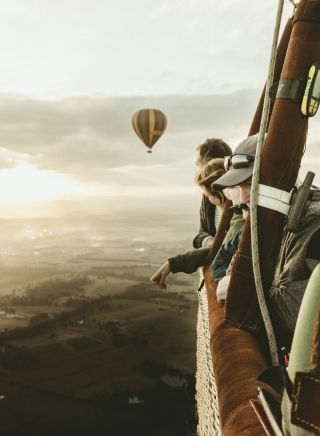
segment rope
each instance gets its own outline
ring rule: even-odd
[[[216,384],[213,370],[210,346],[208,304],[206,290],[205,290],[199,294],[198,318],[197,323],[197,357],[196,386],[196,395],[198,419],[197,435],[201,436],[221,436],[218,406]]]
[[[258,201],[258,190],[262,150],[265,140],[265,134],[267,126],[271,102],[268,91],[273,83],[274,70],[275,64],[278,39],[284,0],[279,0],[272,45],[269,66],[268,76],[261,121],[258,140],[252,181],[251,194],[251,205],[250,209],[251,219],[251,245],[252,251],[253,267],[257,296],[268,339],[272,364],[277,365],[279,364],[277,347],[273,328],[269,314],[265,298],[262,282],[259,260],[258,231],[257,203]]]

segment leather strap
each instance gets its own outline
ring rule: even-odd
[[[311,372],[309,373],[297,372],[293,388],[292,399],[292,404],[291,415],[292,423],[316,434],[320,434],[320,416],[319,412],[320,408],[320,374]]]
[[[280,99],[278,98],[285,99],[290,99],[297,103],[301,102],[306,83],[305,79],[282,79],[279,81],[274,83],[269,90],[269,93],[271,100]]]

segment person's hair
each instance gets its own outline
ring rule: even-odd
[[[197,151],[199,154],[198,160],[200,164],[204,164],[212,159],[218,158],[222,158],[232,155],[232,151],[228,144],[225,143],[222,139],[216,138],[208,138],[204,143],[197,146]]]
[[[221,176],[225,174],[226,172],[224,165],[224,159],[220,158],[210,160],[203,166],[197,171],[195,178],[196,183],[201,187],[204,188],[214,196],[215,196],[219,199],[221,203],[225,203],[226,197],[222,191],[216,191],[212,189],[211,184],[221,177]]]

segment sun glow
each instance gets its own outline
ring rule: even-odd
[[[19,164],[15,167],[10,169],[4,169],[0,171],[0,202],[12,203],[27,202],[55,199],[74,194],[80,191],[75,182],[73,182],[63,175],[50,171],[39,170],[35,167],[24,162]]]

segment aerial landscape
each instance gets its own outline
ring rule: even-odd
[[[187,237],[195,228],[192,215],[184,219],[185,235],[175,235],[178,216],[167,211],[166,216],[159,214],[159,222],[148,226],[148,216],[130,214],[130,220],[113,210],[109,215],[19,220],[2,220],[0,322],[0,413],[3,435],[80,434],[144,434],[187,434],[194,429],[196,420],[194,400],[195,343],[197,310],[196,291],[199,276],[172,276],[168,290],[157,290],[147,279],[161,262],[181,248],[187,247],[190,242]],[[149,237],[155,230],[154,224],[158,225],[159,236]],[[161,226],[166,230],[164,238]]]
[[[242,434],[257,436],[264,432],[251,400],[260,406],[260,374],[272,364],[277,370],[290,364],[291,342],[301,301],[293,294],[294,304],[273,302],[285,295],[279,269],[283,263],[290,278],[294,264],[305,279],[319,259],[319,239],[305,239],[304,262],[279,261],[279,253],[286,252],[289,216],[298,231],[308,208],[313,222],[320,214],[320,202],[314,210],[320,184],[319,115],[312,117],[320,105],[320,0],[270,1],[165,0],[161,2],[118,0],[3,0],[0,6],[0,436],[213,436]],[[300,71],[294,26],[319,27],[316,38],[301,30],[312,41],[301,48],[301,57],[312,57]],[[294,316],[288,318],[288,343],[281,338],[284,329],[278,307],[294,308]],[[283,10],[283,18],[274,26],[277,2]],[[292,20],[298,4],[307,18]],[[316,9],[315,24],[308,19],[309,9]],[[296,70],[284,67],[291,56]],[[274,27],[287,37],[273,37]],[[286,399],[284,388],[276,401]],[[275,61],[274,73],[267,68]],[[280,427],[285,423],[280,412]]]

